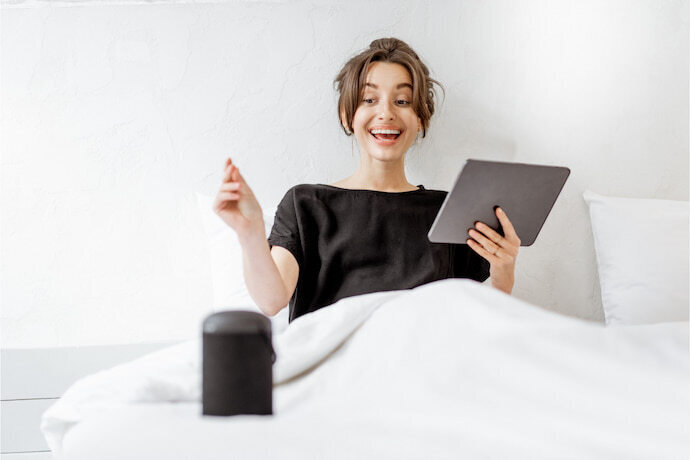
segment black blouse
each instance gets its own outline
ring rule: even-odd
[[[489,278],[489,263],[465,244],[430,243],[427,235],[447,192],[425,189],[421,184],[417,190],[402,192],[387,192],[368,190],[351,190],[323,184],[300,184],[289,189],[277,208],[274,224],[268,239],[270,247],[276,245],[284,247],[293,254],[299,265],[299,275],[296,289],[289,303],[289,321],[349,296],[381,291],[408,289],[437,280],[449,278],[469,278],[480,282]]]

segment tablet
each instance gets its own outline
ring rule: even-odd
[[[430,242],[465,244],[469,236],[468,231],[478,220],[504,235],[495,212],[495,208],[500,206],[505,212],[521,241],[521,246],[529,246],[533,244],[567,179],[570,173],[569,168],[531,164],[488,161],[469,159],[460,172],[451,191],[447,195],[438,213],[428,234]]]

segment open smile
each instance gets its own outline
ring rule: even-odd
[[[403,131],[395,129],[373,129],[369,131],[374,140],[378,145],[385,146],[391,146],[396,144],[401,135]]]

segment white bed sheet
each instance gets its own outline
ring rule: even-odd
[[[274,416],[202,417],[200,403],[200,343],[194,340],[79,380],[43,416],[42,428],[52,450],[64,459],[174,459],[434,458],[616,459],[687,458],[690,452],[688,322],[611,328],[549,312],[469,280],[448,279],[403,291],[384,292],[348,298],[298,319],[274,339],[277,357],[274,367]]]

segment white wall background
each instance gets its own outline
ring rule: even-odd
[[[4,0],[1,14],[1,95],[2,111],[1,254],[2,348],[138,342],[195,337],[211,301],[210,267],[193,193],[215,194],[225,157],[233,156],[266,209],[273,207],[289,187],[298,183],[328,183],[352,174],[358,159],[350,157],[350,143],[338,126],[332,80],[344,62],[378,37],[395,36],[409,42],[448,91],[418,157],[409,156],[408,177],[411,182],[447,191],[466,158],[528,162],[569,166],[572,174],[534,246],[520,250],[514,295],[543,307],[599,322],[603,319],[588,212],[580,194],[586,189],[617,196],[688,200],[688,72],[689,68],[688,1],[628,0],[415,1],[135,2]]]

